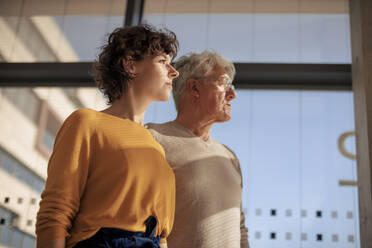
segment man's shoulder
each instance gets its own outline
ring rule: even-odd
[[[234,151],[229,147],[226,145],[221,143],[221,144],[227,151],[231,159],[231,160],[235,167],[239,172],[241,175],[241,172],[240,163],[238,158]]]
[[[154,123],[150,123],[146,124],[146,126],[156,141],[161,145],[162,145],[166,153],[168,153],[171,151],[177,151],[180,146],[181,142],[179,138],[179,133],[178,135],[179,130],[177,130],[176,126],[175,128],[172,122],[168,122],[159,124]]]
[[[237,157],[233,150],[225,144],[218,141],[211,137],[209,138],[211,138],[213,143],[221,149],[225,150],[228,154],[235,158],[237,158]]]
[[[153,136],[160,144],[164,145],[163,142],[166,142],[167,138],[171,137],[172,135],[172,131],[171,122],[167,122],[163,123],[147,123],[145,126],[150,132]]]
[[[226,145],[222,143],[220,143],[233,157],[237,159],[237,157],[235,153],[231,148]]]
[[[145,124],[145,128],[146,127],[150,130],[156,130],[161,129],[165,124],[166,126],[167,122],[165,123],[150,123],[152,122]]]
[[[233,162],[235,166],[240,167],[239,162],[239,160],[237,156],[233,150],[228,146],[227,145],[220,142],[214,140],[214,142],[221,146],[226,152],[228,156]]]
[[[173,128],[172,126],[172,122],[166,122],[164,123],[148,123],[145,125],[148,130],[152,133],[156,133],[159,135],[168,135],[171,133],[172,133]]]

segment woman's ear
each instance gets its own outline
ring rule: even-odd
[[[186,84],[186,88],[190,95],[193,96],[197,98],[199,98],[200,95],[199,86],[198,80],[191,78],[187,80]]]
[[[135,74],[136,73],[136,69],[135,62],[132,58],[133,57],[128,56],[127,58],[123,58],[122,61],[122,66],[125,71],[131,73],[131,74]]]

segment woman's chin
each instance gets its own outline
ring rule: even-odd
[[[168,101],[170,98],[170,93],[166,94],[164,94],[157,97],[156,100],[153,101]]]

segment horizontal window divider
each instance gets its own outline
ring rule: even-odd
[[[236,73],[234,84],[237,89],[292,89],[296,90],[300,89],[309,90],[352,90],[351,68],[351,64],[295,64],[273,63],[235,63]],[[49,87],[95,87],[94,79],[91,75],[92,67],[93,62],[54,63],[46,63],[0,63],[0,87],[38,87],[42,86]]]

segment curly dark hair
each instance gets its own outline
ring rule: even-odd
[[[127,91],[129,83],[136,76],[128,71],[123,67],[123,60],[130,58],[136,61],[142,60],[146,56],[157,56],[163,53],[168,54],[173,59],[176,57],[179,45],[175,33],[165,28],[161,29],[157,29],[149,24],[141,24],[143,25],[115,29],[108,37],[108,43],[101,47],[102,51],[93,65],[92,75],[96,82],[99,89],[107,99],[109,104],[121,98],[123,94]]]

